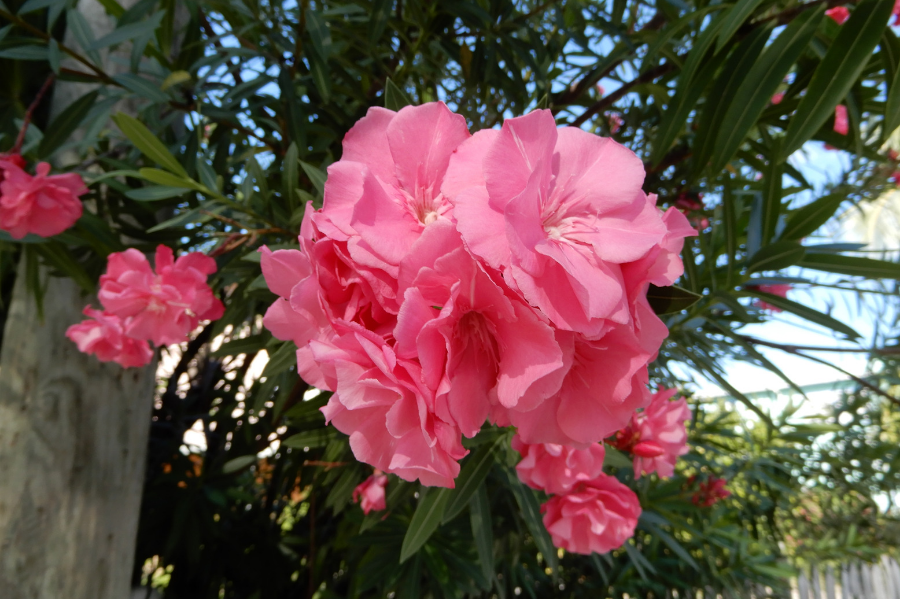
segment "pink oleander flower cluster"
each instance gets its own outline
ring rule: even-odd
[[[841,25],[849,18],[850,14],[849,9],[844,6],[836,6],[825,11],[825,14],[832,19],[839,25]]]
[[[517,427],[524,442],[589,447],[623,427],[635,410],[649,404],[647,368],[668,332],[645,298],[649,285],[671,285],[683,271],[679,255],[684,237],[697,234],[677,209],[659,210],[655,196],[643,193],[644,168],[640,158],[617,142],[573,128],[558,129],[549,110],[507,120],[501,129],[469,133],[464,119],[440,102],[391,111],[375,107],[345,135],[342,159],[329,167],[322,210],[307,209],[300,231],[300,250],[262,251],[262,270],[270,289],[279,297],[266,313],[265,324],[277,338],[296,342],[299,374],[311,385],[334,392],[323,411],[328,421],[348,435],[356,459],[410,481],[418,479],[425,485],[452,487],[466,452],[461,441],[476,434],[486,422]]]
[[[154,272],[144,254],[133,248],[108,256],[107,273],[101,276],[98,298],[106,311],[99,311],[86,307],[84,313],[91,318],[68,328],[66,335],[77,344],[80,351],[96,355],[100,361],[115,361],[124,367],[143,366],[151,361],[153,353],[149,344],[165,345],[183,342],[202,320],[216,320],[222,316],[224,307],[207,283],[207,277],[216,271],[216,261],[202,253],[194,252],[183,255],[176,260],[171,248],[160,244],[156,251]]]
[[[22,239],[29,233],[44,237],[50,237],[61,233],[73,225],[82,215],[83,207],[79,197],[88,191],[79,175],[72,173],[49,175],[51,167],[48,163],[38,163],[35,176],[28,174],[24,169],[25,163],[20,155],[0,155],[0,230],[7,231],[14,239]]]
[[[655,472],[661,477],[666,478],[673,475],[677,459],[688,452],[686,422],[691,419],[691,413],[684,398],[671,401],[677,390],[669,389],[654,394],[651,403],[644,410],[634,413],[629,425],[617,433],[611,444],[618,449],[632,454],[635,479]]]
[[[616,479],[602,472],[605,451],[602,444],[596,443],[581,449],[552,444],[525,444],[517,434],[513,439],[511,446],[523,456],[516,468],[520,480],[531,487],[545,492],[552,497],[542,505],[543,521],[555,546],[578,554],[605,553],[619,547],[633,535],[641,510],[638,499],[634,492]]]
[[[352,495],[353,501],[360,504],[364,513],[368,514],[372,511],[380,511],[386,509],[386,498],[385,491],[388,480],[387,475],[377,471],[355,488]]]

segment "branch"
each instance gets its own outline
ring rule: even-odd
[[[677,67],[674,63],[670,62],[658,66],[648,71],[631,81],[624,84],[618,89],[596,102],[568,125],[578,127],[591,117],[606,108],[609,107],[629,92],[635,86],[652,81],[657,78],[668,73]]]
[[[12,154],[19,154],[25,138],[26,132],[32,119],[35,110],[51,86],[55,79],[55,75],[51,73],[46,80],[27,109],[24,117],[23,122],[14,145],[11,151]]]

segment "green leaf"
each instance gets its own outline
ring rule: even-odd
[[[786,240],[780,241],[764,246],[753,255],[748,262],[748,272],[750,273],[767,270],[779,270],[797,264],[804,257],[805,250],[798,241]]]
[[[124,195],[130,199],[143,202],[164,200],[184,195],[189,189],[182,187],[156,186],[148,186],[127,191]]]
[[[847,196],[840,194],[828,194],[791,213],[784,228],[780,235],[780,239],[798,240],[812,234],[828,221],[836,212]]]
[[[604,455],[604,467],[609,466],[617,469],[622,468],[628,469],[633,468],[633,460],[629,458],[622,452],[608,445],[604,445],[605,454]]]
[[[759,226],[759,241],[764,247],[775,235],[782,206],[782,195],[783,172],[782,163],[778,156],[778,147],[777,143],[769,151],[768,162],[763,172],[763,192],[758,201],[762,201]]]
[[[881,48],[885,71],[885,77],[888,84],[888,93],[884,110],[884,129],[881,135],[885,138],[889,137],[900,124],[900,41],[890,28],[886,28],[882,34]]]
[[[731,54],[706,99],[700,119],[694,144],[694,175],[699,174],[709,161],[717,135],[720,131],[722,122],[749,70],[761,54],[773,28],[767,24],[753,30]]]
[[[413,105],[412,101],[403,90],[396,85],[389,77],[385,82],[384,93],[384,107],[390,110],[398,111],[406,106]]]
[[[109,46],[127,41],[145,33],[152,32],[159,28],[166,11],[158,11],[149,18],[150,19],[120,26],[108,34],[94,41],[88,49],[93,50],[98,50]]]
[[[187,189],[196,189],[200,186],[195,182],[188,178],[175,175],[163,170],[151,168],[140,168],[139,173],[142,178],[155,184],[171,187],[181,187]]]
[[[628,540],[623,546],[632,563],[633,563],[639,575],[644,581],[648,581],[647,572],[653,574],[657,573],[655,569],[652,565],[640,552],[633,544],[631,540]]]
[[[494,568],[492,522],[490,511],[490,505],[486,487],[482,485],[478,487],[470,500],[470,522],[481,569],[486,580],[490,581],[494,580]]]
[[[687,550],[674,538],[653,523],[647,522],[642,522],[643,526],[656,537],[660,539],[674,553],[683,561],[696,570],[700,572],[700,567]]]
[[[66,0],[27,0],[19,9],[16,14],[18,15],[22,15],[42,9],[46,8],[55,3],[66,3]]]
[[[58,76],[60,72],[61,52],[59,47],[59,43],[54,39],[50,39],[48,43],[48,62],[52,71]]]
[[[851,276],[858,276],[873,279],[879,278],[900,280],[900,263],[887,261],[825,253],[809,253],[799,262],[799,266],[822,271]]]
[[[210,356],[215,358],[245,354],[254,354],[265,348],[267,337],[263,335],[253,335],[248,337],[230,340],[214,351],[210,353]]]
[[[843,100],[867,65],[870,56],[879,42],[893,8],[893,0],[864,0],[852,11],[848,20],[840,27],[840,31],[816,70],[785,135],[783,155],[785,159],[812,137],[834,112],[836,106]]]
[[[46,262],[72,279],[86,292],[91,293],[95,292],[95,282],[87,273],[82,264],[77,261],[63,244],[54,241],[50,243],[34,245],[35,251],[41,255]]]
[[[654,148],[650,158],[652,164],[657,165],[663,158],[678,136],[689,115],[694,109],[697,102],[713,78],[716,72],[726,58],[724,53],[710,58],[689,84],[681,85],[685,81],[684,74],[674,95],[670,100],[663,114],[654,144]],[[691,55],[701,50],[696,48],[691,51]]]
[[[147,127],[134,118],[124,113],[119,113],[111,117],[126,137],[143,153],[149,158],[167,170],[188,179],[188,174],[177,160],[159,139],[152,134]]]
[[[74,38],[84,51],[87,56],[96,64],[101,63],[99,55],[96,51],[89,49],[94,40],[93,31],[85,16],[76,8],[71,8],[67,10],[66,23],[67,33],[71,33]]]
[[[96,102],[99,92],[93,91],[81,97],[68,106],[50,122],[40,143],[38,153],[40,157],[46,159],[57,149],[70,138],[72,134],[81,124]]]
[[[763,0],[739,0],[726,14],[720,31],[717,38],[716,48],[715,52],[719,53],[738,29],[747,19]]]
[[[331,92],[331,75],[328,63],[332,42],[327,23],[317,11],[310,9],[306,9],[306,28],[312,42],[312,46],[306,50],[314,83],[320,95],[325,102],[329,100]]]
[[[30,45],[15,46],[0,50],[0,58],[17,60],[38,61],[44,61],[48,60],[48,50],[46,46],[29,44]]]
[[[113,80],[125,88],[141,97],[154,102],[168,102],[171,98],[161,89],[159,85],[135,74],[129,73],[122,74],[113,76]]]
[[[299,163],[302,168],[320,195],[324,195],[324,189],[327,178],[327,174],[318,168],[311,165],[301,160]]]
[[[296,364],[296,346],[292,341],[288,341],[281,344],[279,348],[270,354],[269,360],[261,375],[262,376],[270,377],[285,371]]]
[[[393,9],[394,0],[374,0],[371,11],[369,15],[367,38],[370,45],[375,45],[384,31]]]
[[[469,502],[472,496],[482,484],[495,461],[494,452],[496,441],[481,446],[473,455],[466,460],[455,482],[455,486],[450,495],[444,513],[442,522],[447,523],[459,514]]]
[[[298,203],[298,195],[296,191],[299,179],[298,167],[299,157],[299,152],[296,142],[292,142],[289,146],[285,154],[283,162],[282,183],[282,194],[286,200],[290,213],[296,208]]]
[[[558,556],[549,534],[543,524],[540,512],[540,507],[535,497],[534,492],[519,481],[514,473],[507,471],[508,484],[519,506],[521,515],[547,565],[551,570],[554,581],[558,575]]]
[[[330,427],[326,428],[320,428],[299,433],[288,438],[282,441],[281,445],[286,447],[302,449],[309,448],[323,447],[338,437],[335,429]]]
[[[679,312],[688,308],[700,300],[702,296],[677,286],[658,287],[651,284],[647,293],[647,298],[652,308],[656,314],[666,314]]]
[[[334,484],[326,499],[326,508],[332,508],[335,514],[340,513],[351,498],[354,489],[359,481],[359,474],[354,468],[346,468],[345,470]]]
[[[761,115],[784,78],[811,40],[824,14],[824,6],[820,8],[803,12],[788,25],[784,30],[764,51],[760,57],[748,71],[723,117],[713,149],[712,172],[719,172],[729,162]]]
[[[437,529],[441,522],[445,507],[450,495],[451,489],[441,488],[423,488],[420,492],[422,496],[408,528],[401,547],[400,563],[404,562],[417,552]]]
[[[792,313],[804,319],[845,335],[853,340],[861,336],[851,327],[826,314],[813,309],[803,304],[769,293],[747,288],[742,294],[753,296],[781,310]]]
[[[247,455],[234,458],[225,463],[222,468],[222,472],[226,474],[230,474],[244,469],[254,464],[258,461],[258,457],[255,455]]]

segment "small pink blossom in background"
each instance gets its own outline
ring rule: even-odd
[[[603,97],[605,94],[605,88],[599,83],[598,82],[595,86],[599,97]]]
[[[894,15],[894,20],[891,26],[894,27],[900,26],[900,0],[896,0],[892,12],[893,17]]]
[[[836,105],[835,112],[834,131],[842,135],[847,135],[849,131],[849,125],[847,107],[843,105]]]
[[[596,443],[584,450],[555,444],[540,444],[528,445],[517,435],[512,438],[512,447],[523,456],[516,467],[519,479],[532,488],[544,491],[549,494],[563,494],[572,490],[578,483],[592,480],[603,474],[603,466],[605,451],[602,444]]]
[[[698,490],[692,497],[692,502],[696,505],[702,507],[710,507],[722,499],[729,497],[732,493],[725,488],[727,481],[724,479],[714,477],[710,477],[705,481],[700,483]]]
[[[838,6],[825,11],[826,15],[831,18],[839,25],[841,25],[849,18],[850,14],[849,10],[843,6]]]
[[[183,342],[201,320],[216,320],[223,314],[224,306],[206,282],[208,276],[216,271],[215,260],[199,252],[186,253],[175,260],[172,249],[162,244],[156,250],[155,273],[144,254],[133,248],[109,255],[107,273],[101,276],[98,297],[107,311],[125,320],[125,333],[132,338],[153,341],[157,346]]]
[[[372,511],[380,511],[386,509],[385,487],[388,481],[387,475],[377,471],[355,488],[352,495],[354,503],[361,503],[361,507],[364,513],[368,514]]]
[[[753,286],[749,288],[765,293],[769,293],[783,298],[787,298],[788,293],[793,287],[789,284],[764,284],[766,285]],[[781,309],[762,300],[757,300],[757,304],[759,308],[769,310],[773,312],[781,312]]]
[[[650,405],[642,411],[634,414],[630,425],[618,433],[613,445],[622,450],[632,452],[635,478],[655,472],[662,478],[673,476],[676,461],[678,457],[688,452],[685,422],[692,417],[684,397],[672,402],[670,398],[678,392],[674,388],[654,394]]]
[[[129,338],[125,333],[122,320],[114,315],[93,309],[87,306],[83,313],[90,318],[68,328],[65,335],[77,345],[80,352],[96,355],[97,359],[103,362],[113,361],[126,368],[144,366],[152,360],[153,352],[147,341]]]
[[[579,483],[568,493],[551,497],[542,507],[544,525],[550,534],[554,545],[577,554],[606,553],[621,546],[629,538],[633,536],[641,510],[637,497],[632,490],[614,478],[606,475],[601,475],[591,481]]]
[[[784,98],[785,94],[784,92],[779,92],[775,94],[774,94],[771,99],[771,104],[776,105],[781,103]]]
[[[617,113],[610,113],[608,118],[610,133],[613,134],[617,133],[621,128],[624,123],[624,121],[621,116]]]
[[[684,192],[679,195],[674,204],[674,206],[686,216],[691,226],[702,230],[709,227],[710,223],[708,219],[703,213],[705,206],[702,201],[703,195],[701,192],[694,195]]]
[[[0,159],[0,169],[3,173],[0,189],[0,229],[7,231],[15,239],[22,239],[29,233],[44,237],[50,237],[61,233],[73,225],[81,217],[83,206],[78,197],[88,191],[80,176],[73,173],[49,175],[51,166],[47,163],[38,164],[35,176],[30,175],[23,170],[21,157],[13,156]]]

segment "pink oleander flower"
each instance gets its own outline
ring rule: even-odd
[[[591,481],[578,483],[569,493],[554,496],[542,506],[543,522],[551,536],[553,544],[570,552],[579,554],[606,553],[621,546],[629,538],[633,536],[641,510],[637,497],[632,490],[612,477],[602,474]]]
[[[47,163],[38,164],[35,176],[30,175],[22,169],[24,165],[20,156],[13,155],[0,158],[0,203],[0,227],[16,239],[24,238],[29,233],[44,237],[50,237],[61,233],[70,227],[81,217],[83,206],[78,197],[88,191],[80,176],[73,173],[49,175],[51,166]]]
[[[530,487],[551,494],[564,494],[572,490],[578,483],[590,481],[602,475],[605,452],[602,444],[597,443],[584,450],[555,444],[525,444],[517,434],[512,440],[511,446],[521,454],[522,458],[516,467],[519,479]]]
[[[386,503],[385,490],[388,480],[387,475],[377,471],[355,488],[352,495],[354,503],[360,503],[364,514],[368,514],[372,511],[380,511],[386,509]]]
[[[408,106],[396,112],[374,106],[344,137],[342,159],[329,166],[322,211],[314,213],[312,219],[318,231],[341,246],[340,250],[354,262],[355,267],[376,291],[375,298],[387,311],[396,314],[402,298],[396,296],[396,282],[401,261],[412,252],[414,244],[431,223],[451,218],[452,206],[440,190],[451,154],[464,141],[470,137],[464,117],[453,113],[441,101],[417,106]]]
[[[784,92],[779,92],[775,94],[774,94],[771,99],[771,104],[776,105],[781,103],[784,98],[785,94]]]
[[[673,476],[676,459],[688,452],[685,422],[691,418],[691,413],[683,397],[675,401],[669,400],[678,390],[670,389],[654,394],[649,406],[642,411],[635,413],[629,426],[618,432],[612,444],[619,449],[632,453],[635,478],[655,472],[662,478]]]
[[[762,292],[771,294],[783,298],[787,298],[788,293],[793,287],[789,284],[767,284],[763,285],[753,286],[749,288]],[[759,308],[769,310],[773,312],[781,312],[781,309],[762,300],[755,300]]]
[[[381,470],[393,473],[408,481],[418,480],[426,486],[454,487],[454,480],[459,473],[458,461],[468,453],[462,446],[460,432],[454,423],[443,420],[435,411],[434,392],[424,385],[420,366],[415,361],[399,358],[390,346],[378,335],[351,323],[349,330],[329,343],[310,341],[311,357],[334,375],[334,393],[322,411],[328,421],[350,437],[350,446],[356,458]]]
[[[137,339],[149,340],[158,345],[174,344],[185,340],[190,332],[197,327],[200,320],[216,320],[222,316],[224,307],[207,283],[207,276],[216,272],[216,262],[198,251],[183,255],[176,260],[171,248],[161,245],[156,250],[155,273],[143,253],[133,248],[109,255],[107,273],[101,276],[98,297],[107,311],[125,320],[125,331],[128,336]]]
[[[76,344],[80,352],[96,355],[97,359],[103,362],[113,361],[126,368],[143,366],[149,363],[153,357],[153,352],[147,341],[129,338],[125,333],[123,322],[118,316],[93,309],[87,306],[83,312],[89,319],[69,327],[66,332],[66,336]]]
[[[542,110],[505,121],[501,130],[482,130],[461,145],[451,158],[442,189],[443,196],[450,199],[459,230],[468,249],[488,265],[502,273],[505,282],[560,329],[574,331],[596,339],[603,336],[613,325],[630,323],[628,301],[622,280],[622,265],[643,258],[666,237],[667,227],[654,203],[641,189],[644,177],[643,163],[632,151],[608,138],[602,138],[573,127],[558,129],[550,111]]]
[[[26,165],[26,162],[22,156],[16,153],[7,154],[5,153],[0,153],[0,182],[1,184],[5,177],[5,170],[4,163],[10,163],[20,169],[24,169]]]
[[[702,507],[710,507],[722,499],[729,497],[732,493],[725,488],[727,480],[710,476],[706,481],[700,483],[698,490],[692,497],[692,502],[696,505]]]
[[[404,297],[394,333],[398,357],[419,360],[426,385],[436,390],[435,411],[444,421],[455,423],[466,437],[474,437],[488,417],[492,404],[499,409],[529,411],[557,391],[563,365],[563,354],[555,339],[553,330],[524,303],[507,297],[504,291],[465,249],[452,223],[444,221],[434,224],[422,235],[418,253],[400,266],[400,286]],[[557,372],[556,383],[539,382]]]
[[[847,107],[843,105],[836,105],[835,112],[834,131],[842,135],[847,135],[849,131],[849,125]]]
[[[892,12],[893,17],[894,15],[894,20],[891,26],[894,27],[900,26],[900,0],[896,0]]]
[[[849,18],[850,14],[849,10],[843,6],[837,6],[839,7],[834,7],[825,11],[826,15],[831,18],[839,25],[841,25]]]
[[[708,228],[710,223],[708,219],[703,213],[705,207],[702,201],[703,194],[699,193],[695,194],[681,193],[675,201],[674,206],[686,216],[691,226],[702,230]]]

